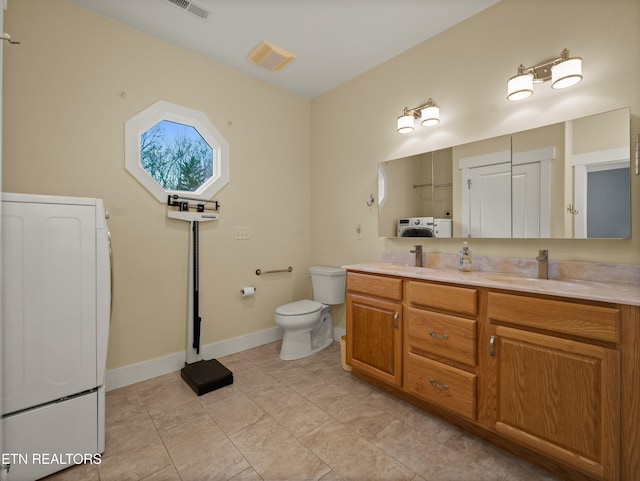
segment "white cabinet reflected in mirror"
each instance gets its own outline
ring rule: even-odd
[[[624,108],[582,118],[441,150],[379,163],[379,235],[383,237],[407,236],[433,236],[434,229],[398,229],[399,224],[407,221],[418,222],[415,218],[440,219],[451,220],[453,238],[630,238],[630,131],[629,108]]]

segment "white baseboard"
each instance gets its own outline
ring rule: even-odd
[[[176,371],[184,367],[185,359],[185,351],[112,370],[106,371],[106,391],[112,390]],[[282,327],[275,327],[239,337],[203,346],[201,350],[203,359],[220,358],[282,339],[283,335]],[[345,329],[334,327],[333,334],[334,340],[339,341],[341,336],[345,335]]]
[[[185,352],[183,351],[166,356],[106,371],[106,390],[108,391],[129,385],[179,370],[184,367],[185,359]],[[283,338],[283,332],[279,326],[239,337],[207,345],[201,348],[202,358],[209,359],[223,357],[266,344]]]

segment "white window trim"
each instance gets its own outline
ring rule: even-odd
[[[203,112],[164,101],[159,101],[125,122],[125,167],[145,188],[161,202],[166,202],[169,195],[187,194],[191,197],[203,200],[209,200],[223,188],[230,180],[229,165],[229,144]],[[163,120],[194,127],[213,150],[213,169],[218,175],[210,179],[194,192],[178,191],[164,189],[157,181],[142,168],[140,154],[140,138],[142,134]]]

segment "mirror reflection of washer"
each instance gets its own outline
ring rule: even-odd
[[[432,217],[413,217],[409,218],[400,218],[398,222],[397,237],[452,237],[452,223],[451,219],[435,219]]]

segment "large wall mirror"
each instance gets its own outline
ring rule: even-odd
[[[379,189],[379,236],[384,237],[537,238],[630,238],[630,213],[630,115],[628,107],[582,118],[494,138],[380,163],[378,167]]]

